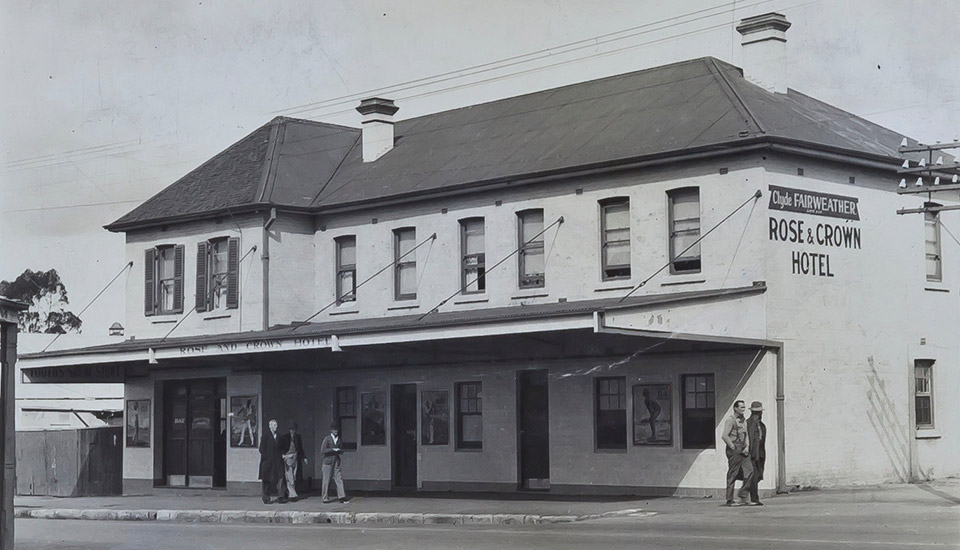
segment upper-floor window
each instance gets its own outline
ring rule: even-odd
[[[485,291],[484,218],[468,218],[460,221],[461,229],[461,255],[462,259],[461,286],[463,293],[480,293]]]
[[[227,308],[233,309],[238,307],[238,287],[239,239],[224,237],[198,243],[197,248],[197,279],[196,308],[198,312],[209,311]]]
[[[339,237],[335,240],[336,248],[336,297],[338,302],[356,301],[356,236],[345,236]]]
[[[701,268],[701,256],[700,243],[693,244],[700,238],[700,211],[699,190],[695,188],[674,189],[668,193],[669,211],[670,251],[671,272],[675,273],[692,272],[699,272]]]
[[[412,252],[415,246],[416,232],[414,228],[402,228],[394,231],[395,287],[395,299],[399,300],[408,299],[415,299],[417,295],[416,262],[416,253]]]
[[[602,273],[603,280],[629,278],[631,274],[630,257],[630,229],[629,198],[616,198],[600,201]]]
[[[183,313],[183,275],[184,245],[165,245],[145,250],[145,315]]]
[[[917,360],[915,363],[915,403],[916,425],[917,429],[934,427],[933,418],[933,366],[934,362],[931,360]]]
[[[927,281],[937,282],[942,281],[941,256],[940,230],[937,212],[925,212],[924,216],[925,222],[925,244],[926,266],[926,275]]]
[[[543,230],[544,216],[542,209],[521,211],[517,213],[518,221],[519,254],[518,256],[519,288],[541,288],[545,286],[544,240],[541,234]]]

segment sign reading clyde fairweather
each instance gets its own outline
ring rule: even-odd
[[[857,198],[782,187],[769,185],[770,199],[769,210],[780,210],[860,221],[859,207]]]

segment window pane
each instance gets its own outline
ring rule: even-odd
[[[354,273],[352,270],[339,273],[340,283],[340,298],[342,299],[354,297]]]
[[[926,273],[928,277],[938,278],[940,275],[940,264],[939,259],[935,258],[926,258]]]
[[[402,256],[414,248],[416,238],[414,229],[408,229],[406,230],[401,230],[397,232],[397,244],[398,248],[397,253],[397,257]],[[409,261],[414,259],[412,254],[404,258],[405,261]]]
[[[700,215],[699,202],[699,193],[695,190],[689,190],[685,191],[672,193],[671,196],[673,209],[672,218],[676,220],[694,218],[699,219]]]
[[[357,418],[341,418],[341,437],[345,447],[349,444],[354,444],[354,449],[357,439],[356,435],[357,433]]]
[[[605,262],[607,266],[629,265],[630,261],[630,249],[629,244],[613,244],[606,247],[605,252]]]
[[[482,416],[477,414],[473,414],[469,415],[464,415],[461,420],[461,427],[462,431],[461,436],[461,441],[468,442],[480,442],[482,439]]]
[[[339,249],[339,256],[340,266],[355,265],[356,263],[356,243],[354,238],[345,238],[338,241]]]
[[[416,269],[415,265],[404,265],[399,267],[398,271],[399,279],[399,292],[403,295],[411,295],[416,294]]]
[[[604,207],[604,216],[605,214],[604,227],[606,230],[617,229],[629,229],[629,202],[608,205]]]
[[[168,279],[160,282],[161,297],[160,295],[161,310],[170,311],[174,309],[174,283],[173,279]],[[172,267],[171,272],[172,274]]]
[[[521,214],[521,244],[529,242],[535,236],[543,230],[543,211],[528,211]],[[542,234],[537,240],[538,243],[543,240]]]
[[[479,254],[484,252],[484,229],[483,220],[469,220],[463,222],[464,242],[464,254]]]

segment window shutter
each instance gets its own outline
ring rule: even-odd
[[[208,242],[198,242],[197,248],[196,291],[196,312],[203,312],[207,310],[208,297],[207,287],[208,277],[207,270]]]
[[[144,312],[146,316],[151,316],[155,314],[155,299],[156,295],[155,276],[156,267],[155,256],[155,249],[151,248],[145,250],[144,271],[145,275],[144,294]]]
[[[183,313],[183,285],[184,263],[184,245],[176,245],[174,251],[174,313]]]
[[[228,241],[228,263],[227,286],[227,297],[226,304],[227,308],[232,309],[238,308],[238,298],[239,290],[238,286],[239,276],[239,238],[232,237]]]

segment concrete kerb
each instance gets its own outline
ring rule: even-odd
[[[610,517],[624,516],[641,512],[641,509],[630,509],[583,515],[483,514],[420,513],[336,512],[213,510],[138,510],[17,508],[14,513],[16,518],[124,521],[156,521],[198,523],[240,523],[303,524],[356,524],[365,523],[384,524],[479,525],[483,524],[522,525],[568,523]]]

